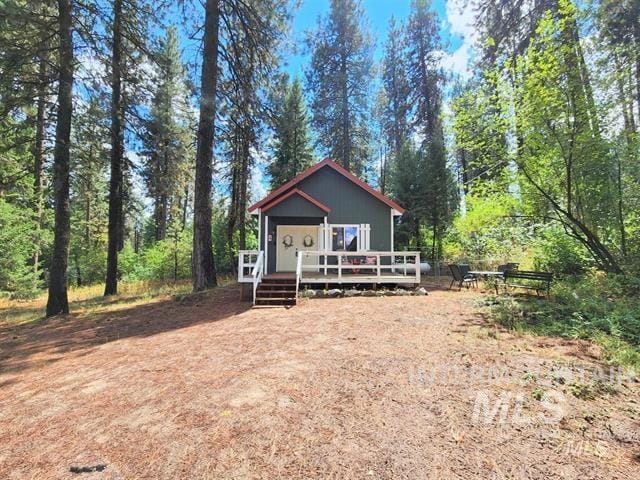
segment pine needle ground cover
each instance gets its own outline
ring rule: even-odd
[[[492,315],[499,324],[513,330],[541,335],[556,336],[567,338],[592,340],[601,347],[603,358],[610,362],[640,370],[640,281],[631,277],[604,276],[588,274],[574,278],[567,278],[555,283],[550,299],[540,299],[533,296],[518,295],[510,296],[490,297],[484,302],[491,306]]]
[[[380,297],[302,300],[294,309],[254,309],[239,300],[238,288],[230,286],[195,295],[174,295],[141,305],[26,323],[0,324],[0,478],[80,478],[71,469],[85,471],[83,478],[478,478],[639,478],[640,464],[637,459],[640,390],[634,378],[622,375],[610,378],[599,347],[587,340],[524,335],[496,326],[478,305],[481,298],[476,292],[451,292],[434,289],[425,297]]]

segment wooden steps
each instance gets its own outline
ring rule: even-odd
[[[273,278],[263,277],[262,281],[257,288],[255,306],[291,306],[296,305],[297,301],[296,294],[296,282],[295,278]]]

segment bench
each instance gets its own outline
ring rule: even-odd
[[[547,297],[549,296],[550,286],[553,279],[553,274],[548,272],[525,271],[517,270],[506,270],[503,275],[505,289],[507,292],[509,287],[535,290],[537,295],[541,290],[545,292]],[[499,285],[497,281],[495,288],[497,295]]]

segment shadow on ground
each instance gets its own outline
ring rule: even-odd
[[[13,373],[37,367],[54,362],[71,353],[80,356],[84,355],[94,346],[131,337],[145,337],[198,324],[221,321],[250,309],[250,303],[239,301],[240,293],[237,284],[204,292],[133,307],[89,316],[73,315],[60,316],[31,323],[15,325],[0,325],[0,374]]]

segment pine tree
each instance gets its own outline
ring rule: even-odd
[[[191,135],[192,122],[185,74],[180,54],[176,27],[170,27],[163,42],[155,55],[157,70],[149,119],[146,123],[145,148],[146,157],[144,163],[143,175],[149,196],[153,202],[153,216],[156,240],[165,240],[170,221],[179,221],[186,197],[185,192],[191,179]]]
[[[424,219],[432,229],[432,255],[436,254],[436,245],[440,242],[441,236],[452,216],[451,200],[455,191],[450,170],[447,165],[442,118],[442,92],[443,76],[439,63],[438,57],[442,47],[438,32],[438,23],[436,15],[429,10],[430,4],[428,0],[413,0],[406,35],[408,45],[407,58],[408,78],[411,88],[411,102],[415,107],[413,118],[413,125],[422,138],[421,150],[424,159],[420,173],[425,176],[424,183],[424,195],[421,200],[423,207]]]
[[[55,228],[53,250],[50,269],[48,297],[46,311],[46,317],[69,313],[67,290],[67,272],[70,232],[69,189],[70,137],[73,110],[72,95],[74,76],[73,24],[73,12],[70,0],[58,0],[59,44],[58,70],[59,74],[58,87],[58,102],[54,158],[54,174]]]
[[[442,155],[444,145],[443,130],[441,120],[442,97],[441,90],[443,79],[438,57],[442,49],[438,31],[438,23],[436,15],[429,10],[429,0],[413,0],[411,13],[408,21],[406,37],[408,45],[407,58],[408,80],[411,85],[411,102],[415,108],[413,119],[413,124],[422,138],[422,147],[429,150],[431,154]]]
[[[28,197],[20,200],[30,204],[35,225],[32,239],[34,248],[31,263],[33,271],[33,288],[37,288],[40,280],[40,267],[44,233],[45,167],[45,160],[51,112],[50,100],[54,95],[53,86],[55,77],[51,67],[55,63],[53,43],[50,33],[56,29],[55,3],[43,0],[10,0],[3,2],[0,14],[0,73],[0,117],[8,120],[0,123],[0,136],[19,145],[30,144],[30,162],[26,161],[22,165],[32,171],[32,192],[24,192]],[[5,141],[5,149],[11,145]]]
[[[370,145],[370,131],[368,121],[371,110],[372,52],[373,42],[366,25],[366,18],[359,0],[332,0],[330,13],[327,17],[319,19],[317,29],[307,35],[306,43],[311,52],[311,63],[306,71],[307,87],[311,95],[312,125],[318,135],[318,143],[325,153],[357,175],[363,175],[367,167]]]
[[[482,82],[478,83],[473,82],[456,88],[452,104],[453,118],[453,129],[455,136],[455,151],[464,194],[468,194],[475,184],[483,187],[493,187],[504,191],[508,187],[503,183],[509,180],[508,162],[509,156],[507,145],[508,116],[503,111],[504,103],[498,93],[496,75],[486,72]]]
[[[400,150],[409,137],[410,93],[410,87],[407,77],[407,71],[405,45],[402,33],[402,28],[398,26],[394,17],[389,22],[388,37],[385,47],[385,51],[382,63],[382,82],[386,100],[383,110],[383,128],[388,144],[395,156],[399,155]]]
[[[108,210],[107,198],[108,194],[107,171],[109,156],[108,146],[109,137],[108,112],[101,103],[101,99],[93,94],[86,105],[78,107],[72,134],[71,196],[70,200],[71,212],[71,245],[70,258],[72,266],[70,270],[76,285],[96,283],[104,278],[104,273]]]
[[[219,23],[220,17],[219,0],[206,0],[203,43],[204,43],[201,75],[200,112],[197,133],[197,144],[194,187],[194,224],[192,270],[192,280],[194,292],[217,286],[216,272],[212,246],[212,203],[211,199],[213,166],[213,145],[216,110],[217,104],[216,100],[218,72]]]
[[[274,158],[269,166],[270,182],[272,190],[285,183],[313,164],[313,157],[309,136],[308,125],[309,121],[300,80],[297,78],[291,83],[285,78],[282,92],[275,107],[275,117],[273,121],[274,139]]]
[[[419,152],[407,141],[402,146],[390,170],[390,190],[395,200],[407,208],[406,209],[396,230],[396,240],[402,245],[406,245],[420,250],[422,244],[422,238],[421,227],[424,216],[425,183],[424,176],[416,174],[423,168],[423,160]]]
[[[632,228],[636,222],[630,212],[638,211],[640,205],[633,200],[638,197],[630,194],[640,185],[640,172],[631,165],[638,165],[640,157],[640,144],[638,137],[640,118],[640,3],[633,0],[604,0],[599,4],[596,16],[600,37],[607,49],[602,62],[602,67],[605,72],[605,81],[608,85],[614,79],[617,100],[614,104],[613,109],[617,106],[622,116],[623,129],[616,150],[616,175],[617,214],[619,226],[620,248],[622,256],[628,255],[627,240],[627,223]]]
[[[118,253],[121,240],[123,216],[122,206],[123,202],[123,181],[124,143],[124,107],[122,91],[122,81],[124,65],[123,4],[123,0],[113,0],[113,14],[111,48],[111,76],[110,80],[111,92],[111,157],[109,191],[109,213],[107,259],[107,265],[104,296],[117,294],[118,270]]]
[[[479,63],[482,67],[489,68],[498,65],[504,65],[506,61],[512,60],[518,55],[524,54],[535,35],[540,20],[548,10],[554,12],[558,10],[558,0],[515,1],[511,0],[476,0],[475,6],[476,13],[475,26],[480,36],[480,56]]]
[[[227,162],[230,191],[229,213],[227,224],[227,243],[231,264],[235,266],[236,242],[238,249],[245,249],[247,240],[247,208],[250,195],[250,180],[257,154],[260,150],[268,114],[267,101],[268,93],[277,65],[278,44],[282,38],[287,18],[286,10],[287,2],[283,0],[267,0],[248,4],[251,8],[241,7],[240,3],[236,9],[224,9],[223,13],[228,18],[221,33],[226,40],[225,51],[235,52],[233,56],[225,56],[224,76],[220,88],[225,104],[222,112],[227,124],[221,131]]]
[[[109,39],[108,66],[111,96],[111,123],[110,127],[111,139],[110,177],[109,186],[109,217],[106,278],[104,296],[117,294],[118,274],[118,253],[124,246],[126,222],[126,207],[131,201],[131,184],[129,163],[125,157],[125,133],[128,121],[128,115],[133,108],[141,79],[138,75],[138,68],[141,58],[148,55],[149,25],[154,16],[154,11],[151,7],[156,4],[150,0],[113,0],[111,14],[105,21]]]

